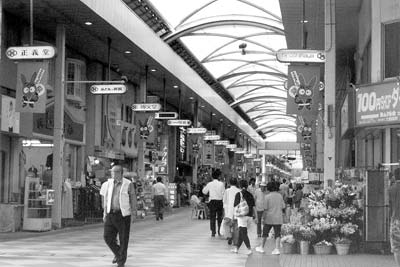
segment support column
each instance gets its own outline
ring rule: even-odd
[[[61,24],[58,24],[56,30],[56,44],[57,54],[55,68],[55,84],[54,91],[55,95],[54,110],[54,132],[53,141],[54,139],[53,156],[52,185],[55,192],[55,200],[52,209],[52,224],[53,228],[61,228],[61,200],[63,172],[64,152],[64,136],[63,132],[64,120],[64,86],[65,76],[64,78],[65,70],[65,46],[66,34],[65,25]]]
[[[262,155],[261,164],[262,180],[262,182],[267,182],[266,171],[266,155],[264,154]]]
[[[194,154],[194,162],[192,171],[193,183],[197,184],[198,180],[197,174],[198,164],[198,159],[199,155],[198,154],[200,151],[199,152]],[[198,101],[196,100],[193,104],[193,124],[194,128],[197,128],[198,126]],[[191,140],[194,140],[194,138],[191,138]]]
[[[384,151],[382,162],[387,163],[392,163],[391,158],[391,146],[392,148],[391,139],[391,128],[385,128],[384,131],[384,147],[382,148]]]
[[[326,54],[325,71],[325,85],[324,120],[324,188],[334,185],[336,156],[335,150],[336,144],[336,124],[335,119],[336,117],[335,104],[336,72],[336,35],[335,14],[336,0],[325,0],[325,50]]]
[[[139,177],[142,178],[145,176],[145,171],[144,156],[145,152],[146,142],[144,139],[139,138],[138,143],[138,168],[137,172]],[[146,66],[145,73],[145,75],[141,77],[140,81],[139,94],[139,102],[144,103],[146,102],[147,94],[147,84],[148,66]]]

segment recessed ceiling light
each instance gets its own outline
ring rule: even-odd
[[[215,114],[217,113],[212,113],[213,116],[217,115]]]
[[[178,88],[178,85],[174,85],[173,88]]]
[[[152,70],[151,68],[151,72],[156,72],[157,70],[153,68]]]
[[[205,108],[205,106],[203,105],[199,106],[202,108]]]
[[[188,98],[192,100],[195,98],[191,96],[191,97]]]
[[[301,20],[300,23],[308,23],[308,20]]]
[[[84,25],[88,25],[89,26],[93,24],[92,22],[88,21],[84,23],[86,24]]]
[[[133,53],[129,50],[124,51],[125,54],[129,54]]]

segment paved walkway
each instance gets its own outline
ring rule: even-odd
[[[255,252],[249,256],[243,255],[244,247],[236,254],[232,254],[226,240],[210,237],[208,220],[190,220],[190,209],[185,208],[168,215],[163,222],[157,222],[153,219],[141,221],[133,224],[128,252],[128,260],[126,266],[150,267],[202,267],[207,266],[228,267],[396,267],[392,255],[352,255],[344,256],[330,255],[326,256],[293,254],[289,255],[272,256],[273,240],[268,240],[265,255]],[[18,233],[0,234],[0,267],[11,267],[79,267],[90,267],[117,266],[110,264],[113,256],[105,244],[102,237],[102,224],[98,224],[43,233],[30,233],[24,232]],[[253,249],[260,243],[262,239],[252,238],[251,242]],[[250,237],[255,237],[254,228],[250,230]]]

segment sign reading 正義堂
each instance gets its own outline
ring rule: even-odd
[[[362,126],[383,125],[399,123],[400,119],[400,86],[399,82],[392,82],[379,83],[360,86],[356,92],[356,126]]]

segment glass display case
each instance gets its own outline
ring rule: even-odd
[[[23,225],[23,230],[38,231],[46,231],[51,230],[51,206],[48,198],[49,192],[54,190],[42,190],[39,178],[31,177],[28,176],[26,179],[25,186],[24,216]]]

